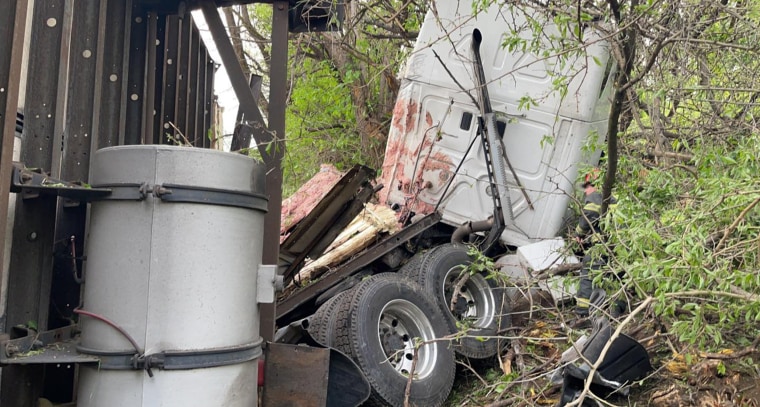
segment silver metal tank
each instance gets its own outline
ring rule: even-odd
[[[100,365],[83,365],[80,369],[77,397],[79,407],[126,406],[257,406],[257,367],[261,349],[257,293],[263,289],[258,273],[262,256],[263,220],[267,204],[264,194],[264,168],[248,157],[204,149],[152,145],[104,148],[96,152],[91,171],[92,186],[111,188],[113,192],[107,198],[91,204],[83,306],[78,312],[82,332],[79,353],[101,356]]]

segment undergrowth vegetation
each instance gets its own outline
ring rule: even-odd
[[[625,272],[624,287],[637,293],[637,297],[653,296],[655,300],[652,312],[664,322],[680,342],[697,345],[701,350],[716,350],[726,346],[726,341],[748,345],[757,334],[757,327],[760,322],[760,274],[758,270],[760,214],[760,180],[757,176],[760,164],[756,158],[760,151],[759,135],[754,132],[714,143],[703,142],[685,149],[690,157],[681,161],[654,166],[646,161],[627,158],[621,161],[617,194],[619,201],[614,218],[615,227],[609,229],[614,256],[610,268]]]

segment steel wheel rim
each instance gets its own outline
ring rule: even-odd
[[[455,266],[448,270],[444,277],[442,288],[446,311],[450,314],[458,321],[467,321],[471,322],[472,326],[478,328],[485,328],[491,325],[496,315],[496,301],[490,286],[484,277],[479,274],[472,274],[458,292],[458,297],[466,302],[466,308],[464,312],[452,312],[450,307],[454,289],[461,274],[468,272],[461,266]]]
[[[412,369],[415,344],[417,340],[425,342],[435,339],[435,333],[432,325],[422,310],[407,300],[397,299],[391,301],[382,309],[378,323],[378,336],[385,359],[398,373],[407,378]],[[437,346],[433,344],[428,344],[419,348],[417,352],[417,362],[414,368],[414,379],[421,379],[430,375],[435,368],[437,356]]]

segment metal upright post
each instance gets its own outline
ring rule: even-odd
[[[0,232],[2,236],[0,240],[0,282],[3,288],[0,297],[0,330],[4,326],[4,322],[6,309],[4,289],[7,285],[8,276],[5,269],[5,242],[11,236],[6,236],[9,202],[9,194],[14,144],[17,106],[19,97],[26,22],[28,4],[28,0],[13,0],[0,3],[0,114],[2,114],[2,125],[0,125],[0,137],[2,149],[0,156]]]
[[[11,165],[15,135],[16,116],[23,55],[23,49],[28,0],[14,0],[9,2],[3,2],[0,6],[0,111],[3,119],[0,128],[0,140],[2,140],[2,151],[0,155],[0,230],[3,234],[0,240],[0,248],[4,247],[6,225],[11,171]],[[0,265],[4,264],[4,250],[0,250]],[[0,304],[0,307],[4,308],[4,304]]]
[[[281,222],[280,216],[282,196],[282,162],[285,152],[285,119],[287,88],[288,30],[288,11],[289,3],[285,1],[274,1],[273,6],[272,39],[272,46],[270,68],[269,131],[273,136],[271,148],[260,148],[261,153],[265,160],[267,167],[267,192],[269,196],[269,211],[265,219],[264,233],[267,238],[264,242],[264,255],[262,261],[266,264],[277,264],[279,259],[279,237]],[[272,340],[274,336],[275,320],[275,303],[271,304],[263,304],[261,308],[261,328],[262,336],[267,340]]]
[[[67,84],[72,9],[73,4],[64,0],[35,1],[29,41],[34,45],[29,48],[26,86],[24,92],[24,138],[21,143],[20,159],[28,167],[39,168],[58,176],[61,157],[60,149],[65,121],[65,103]],[[41,331],[47,329],[53,259],[51,255],[54,238],[56,199],[44,197],[25,199],[16,193],[16,202],[10,259],[3,331],[9,333],[16,327],[33,326]],[[37,365],[4,366],[0,388],[3,406],[32,406],[42,394],[44,367]],[[12,36],[19,36],[13,47],[25,45],[23,23],[18,19]],[[18,3],[16,18],[26,20],[26,7]],[[15,117],[16,102],[11,106],[5,106],[6,110],[12,108]],[[11,165],[4,158],[1,166]],[[20,67],[20,59],[12,63]],[[7,188],[9,184],[4,182],[2,188]],[[14,81],[15,88],[21,81]]]

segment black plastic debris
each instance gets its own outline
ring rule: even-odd
[[[595,395],[604,399],[610,398],[614,395],[627,396],[631,383],[642,378],[652,370],[649,355],[641,344],[632,338],[624,334],[620,334],[612,343],[592,377],[591,385],[589,390]],[[581,353],[583,357],[578,359],[581,365],[569,364],[564,367],[562,373],[563,381],[562,392],[558,407],[562,407],[578,398],[583,392],[584,384],[591,372],[591,366],[597,362],[605,346],[611,338],[614,331],[606,318],[601,317],[593,319],[593,332],[583,345]],[[596,405],[592,397],[586,397],[581,406],[592,406]]]

